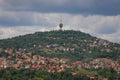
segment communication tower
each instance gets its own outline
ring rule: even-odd
[[[60,22],[59,26],[61,31],[62,31],[63,24],[62,21],[62,17],[60,18]]]

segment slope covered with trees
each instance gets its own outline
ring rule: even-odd
[[[94,37],[93,37],[90,35],[79,31],[75,31],[70,30],[66,31],[57,31],[41,32],[37,32],[33,34],[23,35],[25,36],[20,36],[13,38],[4,40],[0,40],[0,47],[5,48],[10,48],[19,49],[17,50],[23,49],[27,51],[25,52],[30,52],[30,51],[34,54],[38,54],[50,57],[57,57],[61,58],[65,57],[66,58],[70,58],[72,60],[77,60],[88,61],[97,58],[102,58],[119,59],[120,57],[120,45],[115,43],[110,42],[106,40],[101,39]]]

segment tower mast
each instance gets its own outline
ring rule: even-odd
[[[62,15],[60,18],[60,22],[59,26],[61,31],[62,31],[63,24],[62,21]]]

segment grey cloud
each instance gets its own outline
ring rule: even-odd
[[[110,34],[102,35],[98,37],[100,37],[107,40],[114,42],[120,43],[120,36],[119,38],[120,34],[120,31]]]
[[[103,34],[111,34],[116,32],[117,30],[114,28],[106,28],[98,30],[98,33]]]
[[[6,27],[8,28],[4,27],[0,27],[0,33],[3,33],[1,34],[0,35],[0,39],[2,39],[9,38],[17,36],[22,35],[33,33],[37,31],[44,31],[45,30],[44,26],[41,30],[40,28],[36,26],[37,27],[33,26],[35,27],[31,26],[33,27],[27,26],[20,26],[16,27]]]
[[[120,14],[120,0],[30,0],[32,1],[28,0],[0,0],[1,4],[0,2],[0,7],[2,10],[17,11],[33,11],[37,12],[50,13],[56,12],[57,13],[69,13],[84,14],[93,14],[108,15],[116,15]]]
[[[19,25],[23,26],[27,25],[25,26],[29,25],[33,25],[33,21],[30,13],[28,14],[27,14],[23,12],[18,12],[20,13],[16,12],[1,12],[0,15],[0,26],[19,26]]]
[[[47,26],[52,27],[56,25],[53,23],[56,23],[54,19],[56,18],[53,18],[53,15],[51,19],[48,20],[47,18],[48,14],[43,14],[31,12],[12,12],[6,11],[8,12],[5,11],[3,12],[1,12],[0,15],[0,26],[5,26],[6,27],[13,26],[11,27],[20,26],[40,26],[49,27]],[[50,18],[50,16],[48,17]]]

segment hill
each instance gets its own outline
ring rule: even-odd
[[[120,57],[120,44],[109,42],[109,41],[94,37],[88,34],[78,31],[67,30],[65,31],[51,31],[41,32],[37,32],[33,34],[23,35],[25,36],[20,36],[9,39],[0,40],[0,47],[5,49],[10,48],[14,49],[15,50],[21,50],[27,52],[32,52],[33,56],[34,55],[36,54],[45,56],[50,57],[67,58],[71,59],[71,61],[81,60],[82,61],[87,62],[94,59],[98,58],[102,58],[119,59]]]
[[[78,31],[66,30],[68,31],[55,31],[37,32],[33,34],[23,35],[25,36],[20,36],[9,39],[0,40],[0,80],[120,80],[120,44],[109,42],[109,41],[94,37],[88,34]]]

